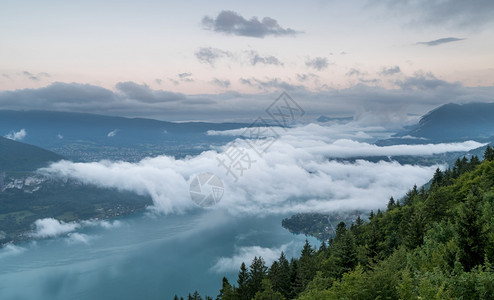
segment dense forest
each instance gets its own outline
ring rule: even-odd
[[[359,217],[350,224],[339,223],[334,237],[315,250],[307,241],[299,258],[288,260],[283,253],[269,268],[261,257],[256,257],[249,266],[241,265],[236,283],[230,283],[225,277],[216,300],[283,299],[494,299],[494,273],[493,269],[494,255],[494,149],[487,146],[483,162],[477,157],[458,159],[453,167],[443,172],[438,169],[435,173],[429,188],[418,189],[415,185],[400,201],[390,199],[385,211],[371,212],[367,221]],[[204,299],[196,292],[185,299]],[[206,296],[205,300],[214,298]]]

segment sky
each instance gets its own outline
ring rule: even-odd
[[[416,117],[439,105],[450,102],[461,103],[474,101],[491,102],[494,89],[494,2],[490,0],[469,1],[455,0],[417,0],[339,1],[317,0],[295,1],[77,1],[3,1],[0,13],[0,109],[41,109],[95,113],[166,120],[247,121],[263,114],[266,107],[284,90],[306,110],[308,121],[321,115],[336,116],[353,116],[374,122],[401,123],[413,122]]]

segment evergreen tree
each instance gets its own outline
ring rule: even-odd
[[[227,278],[225,277],[223,277],[222,282],[222,287],[219,294],[216,299],[217,300],[233,300],[238,299],[235,294],[234,289],[230,284]]]
[[[432,186],[438,186],[442,184],[443,180],[443,172],[438,168],[437,168],[434,174],[432,181]]]
[[[337,233],[329,249],[331,254],[329,258],[323,263],[326,269],[326,273],[331,277],[335,278],[339,278],[342,274],[349,271],[353,269],[356,264],[357,260],[357,255],[356,246],[353,234],[350,230],[347,230],[344,222],[339,222],[337,229]]]
[[[262,284],[262,290],[257,292],[254,298],[252,299],[257,300],[283,300],[286,298],[279,292],[275,292],[269,279],[263,279]]]
[[[407,225],[406,230],[406,234],[404,237],[404,243],[409,249],[413,249],[421,245],[422,245],[425,231],[425,216],[421,210],[415,209]]]
[[[283,251],[281,254],[278,260],[278,264],[279,270],[278,275],[275,281],[272,282],[274,291],[279,292],[286,298],[288,298],[290,294],[290,265]]]
[[[280,276],[281,274],[280,267],[278,261],[274,261],[268,271],[268,273],[267,277],[270,281],[271,285],[272,283],[273,290],[277,290],[278,289],[273,287],[276,285],[277,287],[281,284],[281,280],[282,280]]]
[[[297,290],[297,294],[303,291],[307,285],[313,278],[316,272],[316,269],[314,263],[314,251],[311,246],[307,239],[306,240],[299,259],[298,265],[297,280],[299,284],[299,290]],[[338,233],[338,228],[337,231]]]
[[[403,200],[404,200],[404,205],[411,205],[416,199],[416,198],[419,194],[418,189],[416,185],[414,185],[412,189],[407,192]]]
[[[451,169],[448,169],[444,171],[443,182],[442,186],[443,185],[449,185],[451,184],[453,179],[454,179],[453,173]]]
[[[465,202],[460,204],[460,209],[458,214],[456,230],[457,234],[457,244],[459,249],[458,254],[460,263],[462,264],[466,271],[470,271],[474,267],[483,263],[484,261],[486,235],[484,231],[482,221],[481,196],[475,188],[468,196]]]
[[[481,162],[479,158],[477,157],[479,156],[473,155],[470,160],[470,166],[469,171],[473,170],[478,166],[479,166]]]
[[[327,250],[327,246],[325,241],[322,241],[318,251],[319,252],[321,253],[326,251]]]
[[[288,299],[292,299],[296,298],[299,292],[302,288],[300,283],[298,279],[298,260],[297,260],[293,258],[290,261],[290,290]]]
[[[465,172],[469,171],[469,165],[468,160],[464,155],[461,161],[460,175],[465,173]]]
[[[249,276],[246,266],[244,262],[242,262],[238,276],[237,282],[238,286],[239,287],[235,290],[237,295],[239,300],[250,300],[248,288]]]
[[[494,160],[494,150],[489,144],[486,148],[485,152],[484,153],[484,160],[490,161]]]
[[[378,256],[381,250],[381,243],[383,240],[383,238],[376,222],[371,222],[368,226],[366,232],[365,241],[366,239],[365,249],[367,258],[368,256],[369,262],[375,261],[374,260],[378,259]]]
[[[363,234],[364,234],[362,228],[364,224],[364,222],[360,216],[359,214],[354,222],[352,222],[351,230],[353,234],[358,245],[364,243],[364,239]]]
[[[391,210],[395,208],[396,206],[396,205],[395,201],[393,197],[391,197],[388,202],[387,206],[387,210]]]
[[[201,296],[199,295],[198,291],[195,291],[192,295],[192,297],[189,293],[190,300],[203,300]]]
[[[249,269],[248,292],[248,300],[255,296],[256,293],[261,290],[262,286],[262,280],[266,278],[267,272],[267,268],[264,261],[261,257],[255,257],[250,266]]]

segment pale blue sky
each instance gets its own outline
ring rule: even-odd
[[[489,89],[494,85],[494,23],[490,17],[494,12],[494,2],[489,0],[475,1],[417,1],[395,0],[367,1],[136,1],[1,1],[0,20],[0,91],[49,88],[53,83],[82,84],[104,88],[122,96],[117,87],[118,82],[134,82],[151,93],[162,91],[178,93],[195,97],[201,95],[218,102],[231,92],[254,97],[291,89],[318,101],[341,91],[353,94],[363,87],[399,94],[412,84],[426,94],[418,98],[431,97],[430,92],[421,89],[440,82],[462,88]],[[260,20],[266,17],[277,20],[279,33],[263,35],[239,33],[234,25],[222,31],[202,20],[207,16],[215,25],[225,25],[217,17],[223,14],[238,17],[245,22],[236,26],[253,25],[250,21],[254,16]],[[12,94],[0,94],[0,108],[14,108]],[[454,95],[460,97],[452,102],[466,101],[463,90]],[[282,34],[291,28],[296,34]],[[478,100],[487,101],[480,91]]]

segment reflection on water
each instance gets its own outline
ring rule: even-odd
[[[306,237],[292,235],[281,227],[282,215],[260,218],[231,216],[218,211],[198,211],[184,215],[153,216],[146,214],[129,217],[121,220],[121,226],[112,228],[88,227],[71,234],[52,239],[26,243],[18,246],[10,246],[0,250],[0,299],[171,299],[174,294],[184,295],[197,289],[202,295],[207,294],[215,297],[220,287],[222,276],[226,275],[235,283],[238,266],[218,266],[219,263],[237,263],[240,258],[263,254],[273,256],[274,250],[284,249],[288,256],[297,256]]]

